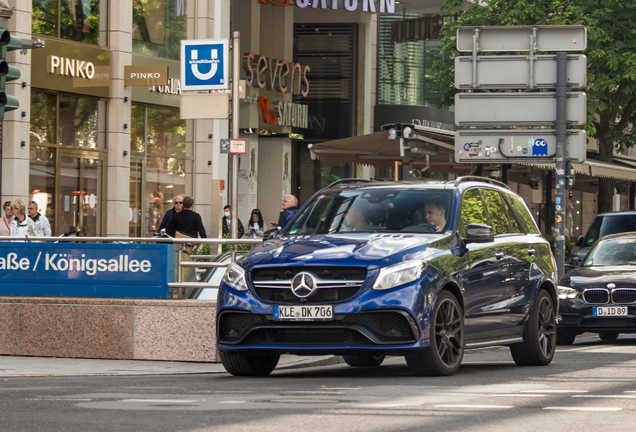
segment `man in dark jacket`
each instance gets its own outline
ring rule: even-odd
[[[192,210],[194,200],[192,197],[186,196],[183,200],[183,210],[173,215],[168,225],[167,234],[172,237],[175,237],[177,231],[194,238],[200,237],[203,238],[207,238],[205,230],[203,226],[201,216]]]
[[[231,205],[227,205],[223,208],[224,214],[222,221],[222,230],[223,234],[230,235]],[[238,231],[237,229],[238,238],[242,238],[244,234],[244,227],[241,221],[237,217],[238,225]]]
[[[167,229],[171,219],[175,214],[180,212],[183,208],[183,198],[179,196],[175,196],[173,200],[173,208],[167,211],[164,216],[159,227],[158,231],[161,231],[163,229]]]
[[[280,213],[278,223],[271,223],[271,226],[283,228],[292,218],[298,210],[298,201],[296,197],[292,195],[286,195],[282,201],[282,209],[283,209]]]

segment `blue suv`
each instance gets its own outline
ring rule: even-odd
[[[267,240],[227,268],[217,298],[217,347],[223,365],[230,374],[242,376],[267,375],[275,369],[281,354],[309,355],[340,354],[350,366],[379,366],[387,355],[404,356],[411,371],[417,375],[451,375],[459,368],[465,349],[499,345],[509,345],[514,361],[520,365],[549,365],[554,355],[556,340],[556,266],[548,242],[542,238],[523,200],[502,183],[478,177],[461,177],[453,181],[399,182],[338,182],[315,194],[296,214],[293,220],[274,238]]]

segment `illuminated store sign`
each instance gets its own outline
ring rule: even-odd
[[[88,62],[74,59],[56,56],[51,55],[47,57],[47,71],[51,74],[57,73],[59,75],[64,75],[74,77],[92,79],[95,75],[95,67],[92,62]]]
[[[395,0],[296,0],[295,3],[298,8],[306,8],[310,7],[314,9],[326,9],[337,10],[343,8],[348,11],[356,11],[361,4],[363,13],[364,12],[378,13],[395,13]],[[261,3],[266,4],[271,4],[279,6],[290,6],[290,0],[260,0]]]
[[[252,86],[256,88],[267,88],[267,90],[275,90],[279,92],[286,93],[288,89],[291,94],[299,94],[306,98],[309,91],[309,83],[307,78],[307,74],[310,70],[309,66],[303,66],[298,63],[290,63],[284,60],[271,59],[262,55],[255,55],[251,53],[245,53],[242,59],[242,67],[248,76],[246,82],[248,86]],[[287,86],[287,76],[291,74],[291,84]]]
[[[307,129],[308,127],[308,105],[298,104],[287,102],[274,102],[273,105],[277,110],[270,110],[270,98],[260,97],[259,96],[258,101],[264,123],[269,124],[283,126],[288,126]]]

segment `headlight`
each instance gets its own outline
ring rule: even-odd
[[[562,286],[558,286],[557,289],[558,294],[558,298],[562,300],[567,299],[575,299],[578,293],[575,289],[568,287]]]
[[[406,261],[406,262],[382,268],[379,273],[377,279],[372,288],[376,290],[383,290],[391,288],[415,281],[425,274],[428,266],[425,262],[417,260],[419,261]]]
[[[236,262],[232,262],[227,269],[223,278],[223,282],[229,286],[239,291],[247,291],[247,285],[245,279],[245,271]]]

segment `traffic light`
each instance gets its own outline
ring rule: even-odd
[[[0,119],[4,119],[4,112],[15,110],[19,107],[19,101],[14,97],[6,94],[5,90],[6,82],[19,79],[21,75],[20,71],[17,67],[9,65],[6,60],[7,52],[20,49],[22,48],[22,41],[19,37],[12,36],[8,30],[0,28]]]

